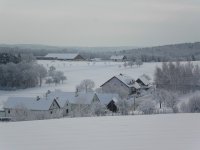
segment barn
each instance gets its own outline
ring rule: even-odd
[[[117,62],[117,61],[122,62],[127,60],[127,57],[123,55],[114,55],[110,57],[111,60]]]
[[[74,61],[78,61],[85,60],[80,54],[76,53],[51,53],[47,54],[44,58],[44,59],[49,60],[65,60]]]

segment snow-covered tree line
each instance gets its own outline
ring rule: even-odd
[[[195,65],[192,63],[191,62],[183,63],[178,62],[174,63],[171,62],[167,63],[163,62],[162,67],[157,67],[155,73],[155,83],[157,87],[157,88],[169,90],[174,91],[184,92],[183,93],[189,92],[192,90],[196,90],[200,88],[200,67],[197,65]]]
[[[191,97],[188,102],[183,102],[181,105],[181,110],[182,112],[191,113],[200,113],[200,95],[195,95]]]
[[[0,65],[0,88],[8,90],[13,89],[25,88],[34,87],[38,85],[42,86],[42,79],[46,76],[47,72],[45,68],[43,66],[33,62],[28,63],[23,61],[21,62],[16,64],[14,63],[9,63]]]

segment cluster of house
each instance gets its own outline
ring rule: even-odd
[[[75,61],[81,61],[86,60],[85,58],[78,53],[50,53],[45,56],[37,56],[37,59],[42,60],[60,60]],[[114,55],[110,57],[110,60],[115,61],[126,61],[127,59],[127,57],[123,55]],[[94,58],[92,59],[90,60],[92,61],[101,61],[101,58]]]
[[[11,118],[16,117],[16,112],[20,110],[28,110],[35,115],[42,116],[48,116],[48,118],[54,118],[59,116],[60,117],[68,116],[76,107],[81,105],[81,109],[87,110],[90,106],[96,102],[105,107],[108,111],[113,112],[117,112],[118,108],[117,107],[117,103],[120,99],[119,92],[124,91],[123,95],[129,96],[134,94],[138,94],[142,89],[145,90],[149,89],[151,86],[150,81],[144,76],[140,77],[136,80],[128,76],[123,74],[118,75],[113,77],[107,81],[103,84],[101,86],[102,91],[100,93],[92,92],[85,93],[79,92],[65,92],[58,90],[52,91],[48,91],[43,98],[37,97],[9,97],[4,105],[5,117],[9,117]]]
[[[26,111],[27,110],[36,116],[43,116],[43,118],[39,118],[39,119],[43,119],[61,117],[69,116],[77,107],[77,106],[81,106],[80,109],[84,109],[87,110],[93,104],[97,102],[102,105],[105,105],[108,110],[115,112],[117,111],[116,104],[116,103],[118,99],[118,95],[116,94],[104,93],[95,93],[91,92],[87,93],[65,92],[58,90],[54,90],[56,91],[47,91],[46,96],[42,98],[38,97],[9,97],[4,106],[5,116],[6,117],[15,118],[17,114],[15,113],[20,110]]]

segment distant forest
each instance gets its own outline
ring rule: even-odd
[[[134,59],[138,57],[140,57],[141,58],[143,62],[149,62],[153,61],[157,62],[176,61],[181,61],[185,60],[190,61],[200,60],[200,42],[195,42],[197,43],[188,43],[169,45],[153,47],[143,48],[128,50],[120,51],[120,54],[126,55],[129,59]]]
[[[66,47],[68,48],[58,47],[44,46],[40,48],[39,46],[30,45],[22,46],[18,46],[0,45],[0,53],[4,52],[8,52],[17,54],[26,53],[30,53],[34,55],[35,56],[44,56],[49,53],[74,53],[78,52],[79,53],[88,60],[94,58],[102,58],[103,60],[107,60],[109,59],[111,55],[123,55],[127,56],[128,60],[133,60],[133,61],[139,58],[144,62],[156,62],[177,61],[193,61],[200,60],[200,42],[195,42],[197,43],[188,43],[169,45],[152,47],[142,48],[131,49],[128,47],[92,47]]]

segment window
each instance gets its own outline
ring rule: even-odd
[[[54,112],[50,111],[50,115],[51,114]]]
[[[66,113],[68,114],[68,109],[66,109]]]
[[[8,110],[9,115],[10,114],[10,110]]]

